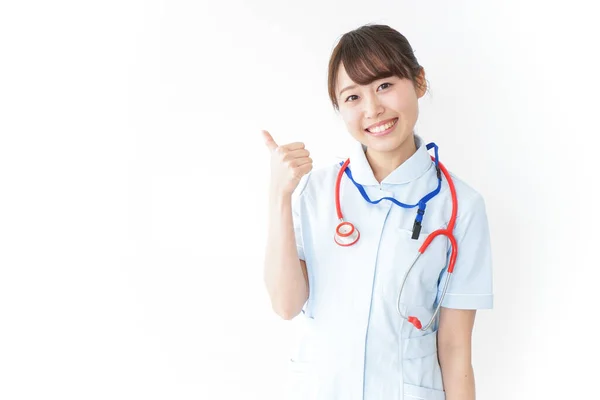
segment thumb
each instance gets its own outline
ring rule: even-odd
[[[276,142],[275,142],[273,138],[268,131],[264,130],[261,130],[266,145],[267,147],[270,151],[274,151],[278,146]]]

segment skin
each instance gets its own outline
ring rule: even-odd
[[[419,113],[418,101],[426,92],[425,72],[422,68],[417,78],[417,86],[411,80],[394,76],[377,80],[365,85],[359,85],[352,81],[345,70],[344,65],[340,63],[336,85],[336,92],[340,114],[349,133],[358,141],[367,147],[366,156],[376,179],[380,182],[415,153],[414,129]],[[475,400],[475,385],[471,357],[471,340],[476,310],[461,310],[442,307],[440,311],[440,318],[438,334],[438,354],[447,400]],[[399,119],[391,132],[384,136],[375,136],[364,130],[374,124],[396,118]]]
[[[421,86],[416,88],[412,81],[394,76],[377,80],[367,85],[358,85],[350,79],[342,63],[338,71],[338,76],[336,84],[339,111],[349,133],[358,141],[367,147],[366,156],[373,170],[376,179],[381,182],[385,177],[411,156],[416,150],[413,138],[413,131],[418,115],[418,99],[425,94],[426,88],[423,69],[420,76]],[[399,118],[392,132],[382,137],[377,137],[365,131],[368,126],[394,118]]]
[[[309,294],[309,286],[306,263],[300,259],[297,252],[294,232],[291,201],[292,193],[299,183],[302,177],[312,170],[313,163],[310,153],[302,142],[296,142],[278,145],[268,131],[264,130],[262,132],[264,142],[270,153],[271,165],[271,174],[269,195],[268,235],[265,256],[264,279],[273,309],[283,319],[289,320],[298,315]]]

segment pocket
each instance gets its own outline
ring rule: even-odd
[[[444,399],[443,382],[437,352],[437,331],[423,335],[407,338],[402,340],[402,365],[405,396],[408,399],[414,398],[431,399]]]
[[[440,275],[446,266],[448,256],[449,244],[447,239],[443,236],[437,236],[429,245],[425,251],[418,259],[406,279],[400,300],[400,304],[406,311],[406,307],[425,307],[432,308],[437,296],[438,282]],[[428,232],[421,232],[418,239],[412,239],[412,231],[399,228],[395,230],[396,238],[392,243],[394,247],[391,263],[387,264],[381,271],[381,285],[384,297],[395,305],[398,301],[398,297],[404,276],[412,263],[419,253],[418,251],[429,234]]]
[[[293,349],[291,356],[288,360],[284,399],[295,400],[306,400],[314,398],[314,392],[316,385],[315,379],[316,375],[315,368],[317,364],[315,342],[315,323],[314,319],[307,316],[303,312],[292,320],[295,343],[292,345]]]
[[[445,393],[444,391],[426,388],[408,384],[405,383],[403,387],[404,391],[404,400],[445,400]]]

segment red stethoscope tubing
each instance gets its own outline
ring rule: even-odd
[[[458,204],[456,192],[453,180],[444,165],[440,162],[438,162],[439,166],[443,173],[448,183],[452,200],[452,210],[450,219],[448,225],[445,229],[440,229],[431,233],[425,240],[418,250],[422,255],[429,245],[439,234],[447,237],[451,244],[451,254],[448,269],[448,274],[453,272],[457,256],[457,243],[453,233],[454,226],[456,221]]]
[[[447,181],[451,193],[452,207],[451,215],[446,229],[439,229],[428,235],[418,250],[418,254],[404,277],[398,298],[397,306],[398,305],[406,279],[421,254],[423,254],[434,239],[441,235],[447,237],[451,245],[451,253],[447,271],[448,272],[441,299],[434,313],[425,328],[423,328],[421,322],[417,317],[411,316],[406,317],[398,310],[400,314],[418,329],[424,331],[430,327],[439,311],[448,286],[449,281],[454,269],[458,252],[457,242],[453,234],[453,230],[456,222],[458,205],[456,190],[454,183],[448,171],[442,163],[438,161],[438,165]],[[347,236],[355,231],[354,225],[343,220],[340,202],[340,185],[343,174],[348,165],[350,160],[348,158],[341,168],[337,177],[335,191],[335,199],[337,216],[341,222],[336,229],[337,236]],[[349,226],[351,230],[347,235],[340,233],[340,227],[345,226]],[[352,243],[340,243],[337,239],[336,242],[342,246],[350,246],[358,241],[358,235]],[[432,160],[435,161],[435,157],[431,156]]]
[[[457,255],[457,244],[452,232],[456,221],[457,211],[457,197],[454,183],[447,169],[442,163],[438,161],[438,164],[446,179],[450,189],[452,201],[452,210],[450,219],[447,228],[438,230],[428,235],[424,242],[418,250],[422,255],[433,239],[439,235],[443,235],[447,237],[451,243],[452,249],[448,271],[451,274],[453,270]],[[343,216],[340,203],[340,188],[342,176],[351,159],[347,159],[342,166],[337,176],[335,190],[335,199],[337,216],[340,221],[343,221]],[[350,226],[354,231],[354,226],[348,222],[341,222]],[[430,157],[435,161],[433,156]]]
[[[342,211],[341,213],[340,196],[340,187],[342,176],[350,161],[348,158],[342,166],[338,174],[336,182],[335,191],[335,198],[337,215],[339,220],[343,220]]]
[[[339,245],[343,247],[348,247],[353,245],[360,239],[360,233],[352,223],[343,220],[343,216],[341,211],[340,198],[340,185],[343,174],[348,165],[350,160],[347,159],[340,170],[337,177],[335,189],[335,198],[337,215],[340,222],[336,228],[336,232],[334,236],[334,241]]]

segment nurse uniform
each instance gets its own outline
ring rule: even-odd
[[[309,298],[294,323],[301,325],[303,334],[291,357],[289,365],[288,398],[302,400],[445,400],[442,377],[437,355],[437,319],[425,333],[417,330],[397,313],[396,305],[402,279],[419,248],[429,233],[447,226],[452,211],[452,202],[447,182],[443,176],[440,193],[428,201],[419,239],[410,239],[417,208],[405,209],[385,200],[375,204],[368,203],[345,174],[340,185],[340,205],[345,220],[354,224],[360,233],[359,241],[350,247],[338,246],[333,239],[338,221],[335,204],[335,184],[340,165],[336,164],[313,170],[305,175],[294,193],[292,207],[298,257],[306,262],[310,289]],[[458,178],[451,174],[455,184],[458,202],[458,211],[454,234],[458,243],[458,255],[454,271],[442,307],[458,309],[488,309],[493,307],[492,266],[489,229],[484,201],[481,195]],[[392,197],[405,204],[414,204],[437,187],[438,181],[435,167],[421,137],[414,135],[417,151],[380,183],[375,178],[366,157],[364,146],[357,141],[350,158],[349,168],[355,181],[362,186],[371,200]],[[450,251],[449,241],[441,235],[435,239],[414,266],[404,288],[400,305],[404,315],[413,315],[425,322],[433,315],[443,288]]]

